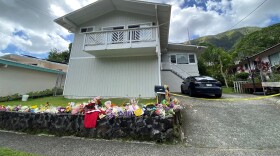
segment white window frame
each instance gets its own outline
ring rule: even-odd
[[[196,54],[194,53],[188,53],[188,58],[189,64],[196,64],[197,62],[196,58]],[[190,59],[189,55],[194,55],[194,63],[190,63]]]
[[[169,60],[170,64],[177,64],[177,58],[176,54],[170,54],[169,56]],[[172,63],[171,61],[171,57],[172,55],[176,55],[175,56],[176,63]]]
[[[112,28],[119,27],[123,27],[123,29],[118,29],[121,30],[126,29],[125,25],[118,25],[114,26],[110,26],[102,27],[102,31],[115,31],[113,30],[105,30],[103,29]]]
[[[270,54],[272,55],[268,55],[267,57],[271,66],[271,67],[275,67],[274,66],[279,64],[280,62],[280,60],[277,64],[277,62],[271,62],[271,60],[270,56],[275,54]],[[280,59],[280,52],[278,52],[278,55]]]
[[[139,27],[142,25],[149,25],[151,28],[153,26],[153,22],[145,22],[147,23],[142,23],[130,24],[126,25],[126,28],[129,29],[135,29],[133,28],[127,28],[130,26],[134,26],[139,25]]]
[[[178,53],[177,55],[176,53],[176,64],[178,65],[179,64],[180,65],[189,64],[189,55],[187,54],[182,54]],[[187,57],[186,60],[187,58],[187,63],[178,63],[178,56],[183,56]]]
[[[187,64],[196,64],[197,62],[195,53],[185,53],[187,54],[183,53],[172,53],[174,54],[169,54],[169,60],[170,64],[173,64],[178,65],[178,59],[177,55],[183,55],[187,56],[188,62]],[[194,58],[195,62],[194,63],[190,63],[190,60],[189,55],[194,55]],[[171,55],[175,55],[176,59],[176,63],[172,63],[171,60]]]
[[[94,32],[95,26],[90,26],[86,27],[81,27],[79,33],[83,34],[86,33],[90,32]],[[82,29],[89,29],[87,28],[92,28],[92,31],[90,31],[82,32]]]

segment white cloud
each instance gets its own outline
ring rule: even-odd
[[[5,0],[0,2],[0,8],[1,12],[0,17],[0,34],[1,38],[0,43],[0,51],[6,49],[10,45],[16,46],[18,50],[23,52],[25,51],[31,54],[38,54],[47,53],[50,49],[55,48],[62,50],[67,50],[70,42],[64,38],[70,35],[68,31],[57,24],[53,22],[54,19],[74,10],[66,4],[67,0],[61,1],[52,0],[48,1],[27,0],[23,2],[15,0]],[[18,32],[24,33],[24,35],[14,35]]]
[[[53,15],[58,17],[61,16],[65,15],[66,13],[61,7],[53,4],[51,4],[50,7],[51,12]]]
[[[71,9],[76,10],[82,7],[82,5],[80,1],[76,0],[71,0],[73,1],[66,1],[66,3]]]
[[[85,0],[81,1],[77,0],[50,0],[46,1],[30,0],[21,1],[15,0],[2,0],[0,3],[0,8],[1,12],[0,17],[0,51],[5,50],[9,45],[13,44],[20,50],[35,54],[45,53],[54,48],[65,50],[68,48],[69,41],[65,40],[65,38],[69,33],[69,32],[57,24],[53,22],[54,19],[88,4],[97,1],[95,0]],[[167,3],[172,5],[171,21],[170,28],[170,42],[185,42],[188,38],[187,33],[188,28],[191,36],[198,36],[213,35],[227,30],[247,15],[260,4],[264,0],[220,0],[222,1],[210,0],[147,0],[152,2]],[[236,27],[251,26],[266,26],[271,23],[271,17],[276,17],[280,18],[280,1],[274,0],[268,1],[261,7]],[[182,4],[196,2],[196,4],[189,7],[182,8]],[[14,34],[19,31],[25,34],[23,36],[17,35]],[[205,9],[200,5],[205,3]]]
[[[182,8],[182,1],[178,0],[172,1],[171,0],[167,3],[172,4],[171,22],[170,29],[170,36],[169,40],[172,42],[183,42],[188,39],[187,34],[187,30],[188,28],[191,36],[199,36],[214,35],[226,31],[246,16],[258,6],[264,0],[223,0],[219,1],[211,0],[205,1],[206,9],[198,5],[193,5],[192,7]],[[280,18],[280,1],[268,1],[242,22],[233,28],[237,28],[247,26],[257,26],[261,27],[268,26],[271,22],[271,18],[272,16]],[[201,4],[203,0],[196,0]]]
[[[0,51],[0,57],[6,55],[7,55],[11,53],[5,53]]]

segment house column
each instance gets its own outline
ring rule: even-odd
[[[158,75],[159,80],[159,84],[157,85],[161,85],[161,53],[159,52],[157,53],[158,59],[158,71],[159,77]]]
[[[161,54],[160,39],[159,27],[158,12],[157,5],[155,5],[156,21],[157,22],[156,25],[157,26],[156,31],[156,36],[157,44],[156,51],[158,59],[158,85],[161,85]]]

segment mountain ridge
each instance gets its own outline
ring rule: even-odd
[[[192,45],[198,45],[204,43],[206,43],[211,44],[224,49],[228,51],[233,49],[234,46],[244,37],[249,34],[262,29],[263,28],[257,27],[244,27],[240,28],[234,29],[227,31],[215,35],[211,35],[200,37],[196,39],[190,41]],[[189,40],[183,43],[186,44],[188,44]]]

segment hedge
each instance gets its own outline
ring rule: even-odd
[[[42,91],[30,92],[26,93],[26,95],[29,95],[29,98],[33,99],[41,97],[51,96],[54,95],[55,91],[55,88],[51,89],[47,89]],[[12,94],[14,95],[4,96],[0,97],[0,102],[10,101],[17,100],[21,99],[22,97],[22,95],[18,94]],[[63,91],[63,89],[57,89],[56,95],[62,95]]]

